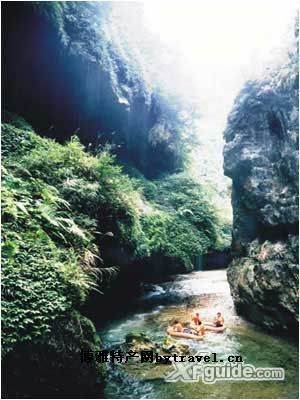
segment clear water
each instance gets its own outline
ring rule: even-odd
[[[275,337],[255,327],[236,315],[230,294],[229,288],[226,278],[226,271],[220,269],[214,271],[200,271],[185,275],[177,275],[173,280],[156,285],[150,285],[146,286],[144,295],[140,297],[132,307],[132,311],[122,318],[110,322],[103,328],[99,332],[105,347],[117,350],[125,338],[126,334],[132,331],[137,331],[145,333],[155,342],[162,343],[166,335],[166,328],[175,317],[185,321],[189,321],[191,312],[199,309],[202,319],[207,320],[211,319],[218,310],[224,314],[227,328],[226,332],[219,334],[207,332],[203,342],[185,341],[194,352],[198,350],[217,353],[217,358],[224,358],[230,355],[242,355],[244,362],[260,367],[281,367],[285,369],[285,381],[248,381],[219,381],[211,385],[201,382],[186,382],[166,383],[163,376],[172,367],[165,365],[135,363],[131,365],[122,366],[114,365],[109,365],[109,379],[105,394],[106,398],[298,398],[298,350],[297,345],[283,338]]]

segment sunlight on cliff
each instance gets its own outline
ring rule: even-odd
[[[219,175],[222,168],[222,132],[225,127],[226,119],[235,97],[245,81],[262,73],[267,62],[268,66],[277,59],[281,59],[290,40],[289,32],[296,14],[297,1],[260,2],[256,1],[240,2],[235,1],[217,2],[199,2],[193,1],[185,2],[173,1],[172,5],[167,2],[145,2],[144,7],[145,21],[150,30],[156,34],[162,42],[166,42],[176,48],[182,59],[181,67],[185,69],[193,82],[194,88],[192,95],[198,97],[201,116],[199,123],[199,134],[202,151],[196,155],[196,164],[200,170],[199,159],[206,158],[205,163],[211,165],[202,165],[202,170],[206,168],[209,175],[217,165]],[[214,164],[209,163],[212,158],[217,159]],[[203,152],[203,146],[208,150]]]
[[[234,99],[247,80],[260,78],[263,74],[285,58],[293,38],[293,30],[297,7],[297,1],[270,3],[266,1],[262,4],[255,1],[241,3],[229,0],[225,2],[174,1],[156,2],[116,2],[113,6],[114,17],[108,27],[114,41],[118,46],[118,51],[124,55],[135,74],[143,78],[146,85],[163,94],[168,101],[181,103],[183,115],[186,108],[194,109],[195,113],[187,116],[193,119],[192,129],[196,132],[200,144],[194,148],[189,172],[202,183],[208,183],[220,194],[220,208],[230,210],[230,180],[223,175],[223,132],[226,126],[227,117],[232,107]],[[188,129],[185,134],[190,134]]]
[[[220,192],[225,191],[228,186],[229,179],[223,176],[223,139],[222,135],[226,125],[227,116],[231,109],[234,99],[246,80],[257,78],[264,73],[267,64],[269,68],[285,57],[293,36],[293,28],[297,7],[297,1],[284,2],[280,1],[274,3],[253,1],[245,2],[228,1],[224,2],[171,2],[144,2],[144,13],[146,25],[159,39],[162,43],[166,43],[180,54],[180,63],[173,67],[180,67],[185,75],[193,84],[193,91],[190,95],[198,99],[201,117],[197,123],[200,146],[195,150],[194,161],[191,167],[192,173],[203,181],[213,182]],[[181,92],[190,91],[190,85],[180,87]],[[225,196],[225,208],[230,209],[228,196]]]
[[[217,2],[172,2],[172,7],[169,2],[145,2],[144,7],[145,22],[148,28],[159,37],[162,43],[166,43],[176,48],[182,59],[182,67],[191,73],[191,78],[200,97],[204,99],[210,98],[218,91],[219,99],[218,103],[230,102],[243,81],[264,68],[266,63],[282,56],[282,49],[288,45],[288,31],[296,15],[297,1],[292,0],[288,2],[280,1],[274,3],[253,1],[240,3],[235,1]],[[225,94],[220,93],[220,86]]]

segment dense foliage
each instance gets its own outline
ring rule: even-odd
[[[11,394],[10,381],[13,387],[16,378],[25,393],[32,393],[32,389],[26,387],[31,380],[26,379],[26,371],[30,371],[36,380],[33,385],[37,395],[41,395],[45,389],[39,380],[44,381],[46,376],[32,373],[38,359],[41,372],[47,363],[49,375],[73,376],[70,371],[75,368],[80,369],[80,349],[87,347],[99,350],[100,342],[96,335],[94,325],[76,310],[84,301],[89,290],[96,287],[97,282],[103,274],[112,274],[114,270],[97,270],[97,249],[92,231],[95,224],[93,220],[87,216],[75,211],[63,195],[63,187],[67,179],[77,173],[83,176],[89,174],[88,159],[84,157],[80,144],[75,140],[64,146],[41,138],[34,133],[24,120],[14,118],[14,124],[3,124],[2,131],[3,166],[2,171],[2,231],[3,235],[2,260],[2,355],[7,365],[13,364],[12,370],[7,367],[6,389]],[[87,375],[94,376],[91,391],[99,391],[99,384],[102,373],[97,364],[92,363],[82,374],[76,385],[77,390]],[[44,360],[43,354],[51,353],[49,360]],[[60,363],[50,363],[58,357]],[[51,390],[57,390],[54,385]],[[85,385],[87,391],[89,383]]]
[[[155,264],[172,266],[174,272],[191,270],[196,256],[204,253],[215,247],[218,241],[218,218],[213,208],[206,200],[206,194],[200,186],[184,174],[168,176],[158,181],[149,181],[134,169],[128,170],[129,176],[117,165],[107,149],[103,148],[93,154],[86,152],[76,136],[63,145],[35,134],[30,126],[21,118],[8,114],[2,128],[2,145],[3,157],[2,180],[3,262],[2,274],[3,296],[2,300],[3,356],[9,363],[16,353],[26,355],[18,361],[21,369],[22,361],[41,357],[47,347],[53,356],[61,354],[62,359],[68,360],[68,348],[75,348],[76,359],[71,357],[72,369],[79,361],[79,350],[84,347],[99,348],[99,342],[93,324],[80,313],[81,306],[85,301],[90,290],[102,291],[122,266],[122,259],[117,266],[109,265],[101,245],[111,248],[113,254],[118,247],[126,250],[133,260],[145,268]],[[93,375],[102,376],[98,366],[89,365]],[[65,374],[69,367],[63,362],[61,367]],[[65,344],[64,331],[72,344]]]
[[[141,218],[143,241],[140,237],[140,245],[145,251],[148,257],[159,254],[172,259],[183,265],[185,270],[192,270],[196,257],[214,250],[222,250],[230,245],[231,235],[231,221],[221,217],[213,203],[214,194],[211,188],[203,187],[186,173],[168,175],[159,180],[153,181],[147,180],[137,171],[131,167],[127,167],[129,173],[137,182],[137,186],[142,193],[148,205],[148,210]]]
[[[178,259],[184,266],[188,270],[192,269],[195,257],[204,253],[214,246],[217,238],[217,223],[216,216],[212,207],[207,203],[200,187],[189,178],[182,175],[173,175],[162,180],[147,184],[145,188],[145,195],[151,205],[152,204],[155,211],[144,216],[141,221],[145,237],[145,241],[149,255],[154,252],[168,257]]]
[[[28,130],[21,130],[12,125],[4,124],[2,129],[3,137],[2,145],[4,157],[2,178],[3,178],[2,206],[3,216],[3,314],[3,338],[4,352],[11,350],[16,342],[38,340],[48,334],[55,319],[68,313],[83,302],[89,289],[96,288],[97,278],[107,272],[112,274],[112,270],[97,269],[100,260],[95,238],[96,223],[94,206],[96,194],[101,182],[106,186],[106,196],[112,195],[106,173],[113,179],[115,170],[108,155],[104,152],[97,158],[86,155],[76,138],[64,147],[50,140],[43,139]],[[120,198],[116,198],[113,209],[117,214],[122,206]],[[99,194],[98,199],[99,204],[104,204],[107,199]],[[126,197],[125,191],[121,196]]]

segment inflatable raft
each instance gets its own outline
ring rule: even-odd
[[[203,325],[205,326],[205,330],[207,331],[219,333],[224,332],[226,330],[226,326],[224,324],[222,327],[218,327],[210,325]]]
[[[175,337],[187,339],[193,339],[198,341],[203,339],[203,336],[200,336],[187,333],[182,332],[178,332],[171,330],[173,329],[168,329],[167,332],[170,336]]]

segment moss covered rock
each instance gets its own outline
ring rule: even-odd
[[[188,354],[189,350],[189,346],[186,344],[180,342],[180,341],[173,338],[169,336],[166,336],[162,345],[161,346],[161,351],[164,353],[169,354],[184,355]]]
[[[146,334],[138,332],[132,332],[126,335],[124,347],[128,350],[131,350],[136,352],[147,351],[153,351],[157,350],[158,346],[158,345],[151,340]]]
[[[298,255],[298,237],[290,235],[287,241],[278,241],[274,242],[266,241],[260,245],[258,241],[252,242],[248,248],[248,254],[244,257],[234,259],[230,265],[227,274],[231,289],[232,294],[238,311],[244,315],[250,320],[269,330],[277,331],[279,334],[286,333],[296,336],[298,331],[298,288],[299,278]]]

